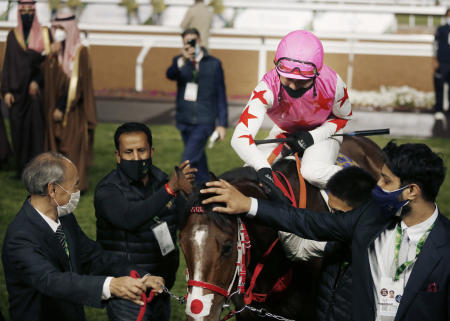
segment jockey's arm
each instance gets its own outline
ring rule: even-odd
[[[314,258],[319,258],[323,257],[324,250],[327,242],[323,242],[306,239],[290,233],[279,231],[278,236],[282,245],[287,258],[292,261],[308,261]]]
[[[244,162],[257,170],[266,167],[271,167],[265,156],[257,147],[254,142],[254,138],[258,132],[263,122],[267,109],[272,106],[274,97],[271,91],[265,82],[261,81],[254,90],[248,102],[241,115],[231,140],[231,145],[235,151]]]
[[[335,98],[333,104],[332,112],[329,119],[320,126],[310,131],[311,136],[312,136],[315,143],[325,140],[329,138],[345,127],[352,116],[352,110],[347,91],[347,87],[338,74],[337,77],[335,94]]]

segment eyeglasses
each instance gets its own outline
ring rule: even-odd
[[[313,78],[319,76],[318,70],[315,64],[311,62],[297,60],[286,57],[282,57],[277,60],[279,61],[274,61],[277,71],[284,73],[302,76],[306,78]]]

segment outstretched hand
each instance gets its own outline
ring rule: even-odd
[[[213,196],[202,201],[202,204],[219,203],[225,203],[227,207],[218,206],[214,207],[212,211],[228,214],[241,214],[246,213],[250,210],[251,204],[251,199],[243,194],[232,185],[226,181],[221,179],[222,180],[207,182],[206,184],[207,188],[200,190],[200,193],[205,194],[217,194]]]
[[[195,174],[197,171],[197,169],[190,166],[189,160],[185,160],[187,161],[182,162],[179,167],[176,167],[168,183],[170,188],[176,192],[181,191],[188,196],[192,191],[192,186],[195,180]]]

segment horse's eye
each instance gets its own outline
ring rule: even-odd
[[[223,256],[227,256],[231,255],[232,249],[232,242],[230,241],[226,241],[223,245],[221,251],[221,255]]]

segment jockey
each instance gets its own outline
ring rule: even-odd
[[[295,152],[303,153],[301,173],[308,182],[320,188],[324,188],[329,178],[340,169],[335,163],[342,141],[342,136],[332,136],[337,133],[342,133],[343,128],[351,118],[352,113],[345,83],[335,71],[323,64],[324,51],[321,41],[311,32],[303,30],[299,30],[288,33],[279,43],[274,61],[275,67],[264,75],[262,79],[256,87],[236,126],[231,142],[232,147],[246,164],[255,168],[262,183],[270,188],[274,187],[271,164],[281,156],[279,151],[275,150],[278,144],[274,143],[256,146],[253,139],[257,133],[266,115],[270,118],[273,126],[267,139],[286,137],[290,137],[289,147]]]

